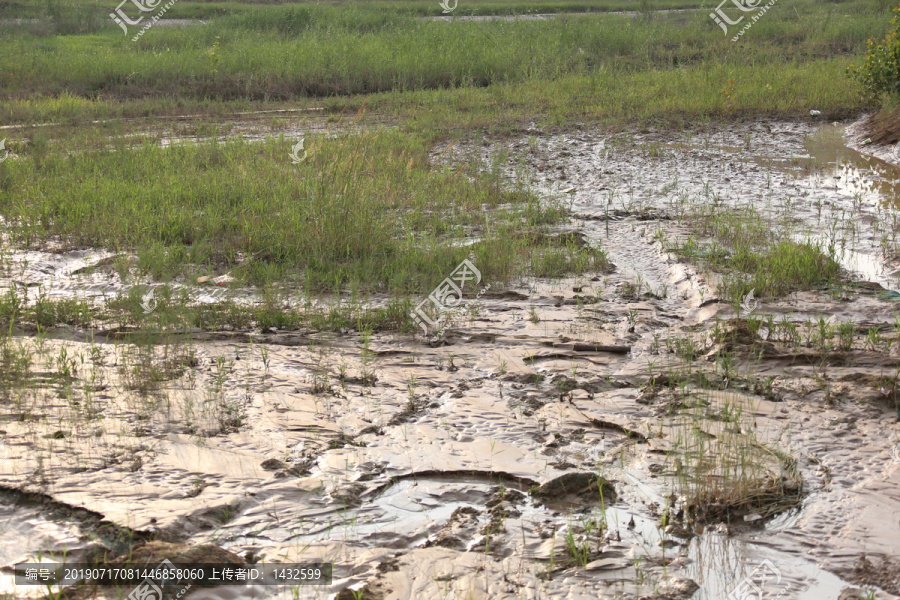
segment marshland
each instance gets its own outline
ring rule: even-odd
[[[887,599],[900,597],[900,183],[899,54],[895,5],[884,0],[782,0],[772,3],[692,0],[362,0],[355,2],[0,0],[0,598],[135,598],[136,581],[26,581],[23,564],[102,569],[204,564],[265,569],[281,565],[330,565],[325,584],[169,580],[153,598],[415,599]]]

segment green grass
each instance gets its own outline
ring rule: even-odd
[[[619,127],[629,124],[679,127],[706,120],[736,120],[748,118],[806,118],[811,107],[816,107],[828,118],[841,118],[856,114],[868,106],[842,75],[850,60],[837,59],[781,65],[776,71],[749,65],[732,67],[713,63],[694,68],[626,73],[600,72],[583,75],[565,75],[551,82],[532,81],[483,87],[386,94],[369,98],[369,105],[375,113],[395,113],[406,128],[419,131],[462,132],[482,128],[494,134],[506,134],[534,120],[543,127],[570,129],[572,123],[600,123],[608,127]],[[721,90],[730,80],[735,82],[734,102],[726,103]],[[347,107],[355,105],[348,99]]]
[[[787,11],[769,11],[738,44],[730,42],[707,16],[691,13],[650,20],[604,15],[517,22],[434,22],[360,8],[304,7],[268,7],[201,26],[181,28],[152,27],[134,43],[119,30],[87,35],[38,36],[14,33],[3,39],[6,51],[0,59],[0,87],[6,100],[68,94],[105,100],[150,97],[232,100],[285,100],[294,98],[460,88],[473,89],[501,84],[556,81],[565,76],[593,76],[599,87],[611,85],[618,77],[639,72],[654,74],[721,68],[739,69],[764,65],[777,88],[788,81],[779,69],[860,52],[868,36],[885,31],[883,14],[848,3],[815,7],[803,4],[807,19],[799,20]]]
[[[743,296],[753,290],[755,297],[778,297],[794,291],[812,289],[836,281],[842,276],[840,267],[831,253],[820,245],[809,241],[800,242],[791,238],[789,228],[771,220],[754,208],[738,209],[726,209],[715,203],[694,207],[687,220],[699,235],[711,239],[704,245],[691,238],[676,250],[684,257],[702,262],[707,268],[724,274],[719,287],[719,295],[738,303]]]
[[[44,135],[70,140],[83,124],[102,118],[146,118],[147,122],[102,124],[93,129],[114,133],[121,128],[147,128],[154,116],[196,114],[216,122],[240,111],[317,106],[329,112],[356,111],[365,102],[376,115],[397,118],[402,129],[436,138],[481,127],[500,134],[535,120],[543,126],[571,127],[571,122],[675,124],[705,119],[772,117],[797,118],[815,107],[830,119],[850,116],[872,106],[845,76],[845,70],[864,49],[866,37],[887,31],[889,13],[868,2],[815,3],[798,0],[787,10],[771,10],[735,44],[704,15],[678,14],[638,19],[604,15],[539,22],[429,22],[360,7],[266,6],[204,26],[181,29],[152,28],[135,43],[117,29],[90,35],[33,35],[20,30],[0,34],[6,52],[0,58],[0,123],[55,123],[66,127],[44,133],[11,131],[7,145],[14,149]]]
[[[374,289],[420,293],[447,276],[472,250],[485,277],[503,282],[526,272],[555,277],[573,271],[601,271],[607,264],[601,251],[537,234],[566,215],[558,206],[543,204],[524,189],[505,189],[500,178],[470,162],[455,169],[433,167],[429,161],[429,145],[419,137],[387,130],[340,138],[307,140],[308,160],[295,166],[289,158],[291,142],[283,139],[253,144],[239,140],[164,148],[150,143],[130,149],[122,139],[114,147],[68,154],[39,151],[0,164],[0,213],[10,219],[13,238],[26,247],[40,246],[53,237],[73,247],[96,246],[137,252],[137,268],[163,281],[182,273],[230,272],[253,284],[300,282],[308,290]],[[470,248],[451,246],[450,240],[479,237],[481,241]]]
[[[759,290],[759,293],[771,296],[780,296],[795,290],[813,289],[836,280],[840,277],[840,268],[837,262],[818,245],[810,242],[799,243],[787,240],[783,240],[758,252],[747,246],[740,247],[729,262],[732,267],[742,274],[747,273],[749,277],[739,275],[726,278],[723,284],[723,294],[727,297],[741,297],[753,290]]]
[[[761,117],[804,118],[813,106],[830,118],[845,118],[869,107],[843,76],[849,58],[785,64],[775,73],[752,66],[730,67],[713,64],[698,68],[622,74],[603,72],[581,75],[564,75],[551,82],[531,81],[476,87],[387,93],[272,103],[241,100],[223,101],[184,98],[150,97],[116,101],[89,99],[65,93],[58,97],[41,97],[0,103],[0,121],[7,123],[60,123],[56,129],[9,131],[7,146],[17,153],[33,140],[54,137],[70,141],[84,136],[86,123],[101,118],[144,119],[137,122],[94,125],[90,132],[113,135],[128,129],[169,128],[167,121],[155,121],[147,115],[204,115],[190,123],[227,123],[241,111],[324,106],[328,112],[356,111],[367,101],[370,115],[396,118],[403,130],[414,131],[438,139],[480,128],[496,133],[510,132],[534,120],[543,126],[566,128],[571,121],[604,123],[609,126],[637,123],[676,124],[706,119],[732,119]],[[735,81],[734,102],[726,106],[721,90],[729,80]]]

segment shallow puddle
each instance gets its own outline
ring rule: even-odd
[[[847,146],[846,127],[842,125],[825,125],[821,126],[805,140],[804,146],[812,159],[816,174],[805,176],[815,178],[811,183],[822,186],[835,185],[843,194],[863,196],[865,201],[877,200],[894,208],[900,208],[900,167],[863,154]],[[796,171],[787,171],[800,177],[804,176]]]

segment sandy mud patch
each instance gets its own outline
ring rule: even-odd
[[[4,457],[0,481],[11,493],[1,546],[19,550],[3,560],[9,565],[60,547],[114,546],[98,522],[57,515],[42,499],[95,512],[104,523],[152,542],[221,548],[247,561],[333,561],[335,579],[329,587],[289,589],[234,587],[191,590],[189,598],[275,597],[336,598],[723,598],[752,584],[784,599],[837,598],[845,588],[874,588],[883,599],[900,595],[894,560],[899,536],[900,476],[897,375],[900,371],[900,338],[896,325],[897,260],[885,238],[893,210],[884,169],[842,159],[834,126],[772,122],[707,128],[685,133],[636,131],[613,136],[596,131],[550,136],[537,132],[488,146],[459,144],[445,154],[507,152],[509,174],[524,164],[542,193],[571,193],[572,226],[607,252],[615,271],[549,283],[536,280],[482,294],[439,340],[389,332],[328,334],[314,331],[235,332],[213,339],[182,333],[144,344],[110,331],[90,338],[67,331],[40,337],[24,332],[5,341],[6,360],[33,355],[32,364],[4,377],[2,392]],[[797,238],[814,237],[832,248],[852,284],[760,299],[747,312],[716,295],[721,277],[671,249],[693,234],[685,215],[693,206],[713,204],[724,209],[749,205],[792,223]],[[105,285],[77,265],[106,257],[48,255],[30,260],[24,285],[41,280],[51,294]],[[31,520],[42,534],[20,545],[17,531]],[[63,261],[52,284],[34,264]]]

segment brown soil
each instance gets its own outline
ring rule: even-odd
[[[879,145],[892,145],[900,141],[900,107],[892,110],[884,110],[872,115],[861,124],[861,131],[865,133],[871,140],[872,144]]]

